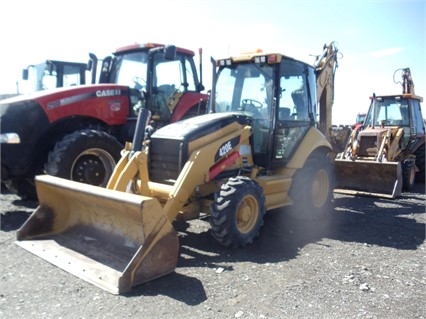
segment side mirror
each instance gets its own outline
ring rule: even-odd
[[[164,49],[164,58],[167,60],[175,60],[176,58],[176,53],[177,51],[176,46],[172,45],[166,45]]]

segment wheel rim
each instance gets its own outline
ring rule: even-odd
[[[312,197],[313,203],[315,207],[320,207],[324,206],[327,200],[329,194],[329,190],[330,184],[327,172],[324,170],[319,170],[315,176],[312,186]]]
[[[71,178],[72,180],[88,184],[105,187],[114,169],[116,162],[114,158],[107,151],[100,149],[92,148],[94,149],[89,149],[80,154],[75,160],[72,166],[71,173]]]
[[[237,210],[236,218],[237,226],[238,230],[242,233],[249,233],[253,228],[256,224],[258,219],[259,214],[259,210],[258,203],[255,197],[250,195],[244,198],[240,204]]]

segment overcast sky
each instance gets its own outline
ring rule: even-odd
[[[123,0],[116,2],[93,0],[85,1],[16,0],[0,2],[0,38],[2,43],[0,57],[3,65],[0,75],[0,93],[14,93],[24,67],[50,59],[57,59],[87,62],[89,51],[101,58],[109,54],[118,47],[137,42],[156,42],[181,46],[198,52],[198,48],[203,48],[203,79],[207,89],[211,82],[210,56],[217,58],[259,48],[265,51],[276,51],[310,63],[314,61],[313,55],[321,53],[323,45],[335,41],[342,55],[336,75],[336,87],[333,120],[334,124],[352,124],[357,113],[367,110],[371,93],[382,94],[401,93],[401,86],[394,83],[393,75],[396,69],[410,67],[415,85],[416,94],[426,97],[426,37],[425,32],[426,0],[389,1],[367,0],[315,1],[261,0]],[[399,73],[396,80],[400,80]]]

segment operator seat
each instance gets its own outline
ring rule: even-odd
[[[305,102],[305,93],[303,89],[297,89],[291,93],[291,96],[295,105],[297,113],[297,119],[300,120],[309,120],[307,105]]]
[[[279,108],[279,120],[282,121],[289,120],[291,119],[290,112],[291,112],[290,108],[284,107],[283,108]]]

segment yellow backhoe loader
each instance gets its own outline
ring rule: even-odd
[[[402,71],[402,94],[395,95],[377,96],[373,94],[369,110],[363,125],[353,130],[352,134],[344,151],[338,155],[335,162],[336,178],[336,192],[341,193],[382,197],[392,199],[399,196],[403,190],[411,190],[416,180],[425,182],[425,128],[421,108],[422,97],[416,96],[414,90],[414,85],[409,67],[395,71],[394,77],[397,71]]]
[[[142,109],[139,115],[136,133],[132,142],[127,144],[106,189],[46,175],[37,176],[36,183],[39,206],[17,233],[17,244],[40,257],[77,276],[112,293],[119,294],[127,292],[135,286],[174,271],[179,257],[179,240],[172,223],[178,218],[193,219],[204,213],[209,215],[212,235],[218,242],[227,247],[242,247],[253,242],[258,235],[266,212],[283,207],[289,214],[301,219],[322,218],[332,210],[331,202],[334,185],[333,161],[336,155],[329,141],[318,128],[318,109],[329,105],[317,103],[316,81],[324,71],[335,70],[337,49],[332,45],[326,47],[320,61],[310,65],[282,54],[257,52],[212,61],[214,72],[209,105],[209,113],[168,125],[158,130],[146,141],[143,136],[150,115],[148,109]]]

